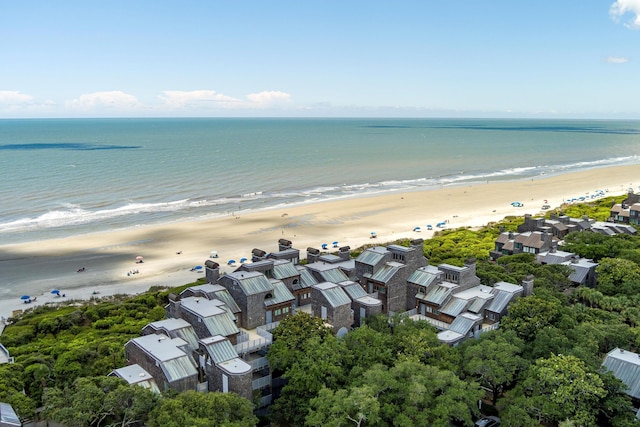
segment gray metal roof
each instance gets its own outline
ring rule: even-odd
[[[404,267],[404,264],[399,263],[395,262],[388,262],[372,275],[372,279],[378,281],[382,283],[387,283],[399,270],[399,269]]]
[[[235,322],[234,316],[230,313],[224,310],[220,310],[223,312],[216,315],[203,318],[205,325],[212,336],[217,334],[225,336],[229,336],[237,334],[240,332]]]
[[[341,285],[344,290],[352,300],[367,296],[367,294],[360,284],[353,282],[343,282]]]
[[[471,301],[464,299],[456,298],[454,295],[446,305],[439,310],[443,313],[455,317],[464,312]]]
[[[12,426],[23,426],[20,420],[10,404],[6,403],[0,402],[0,421],[3,425]]]
[[[371,265],[377,265],[385,256],[389,252],[386,248],[380,247],[376,247],[372,248],[369,248],[362,252],[356,259],[356,261],[364,264]]]
[[[241,310],[227,289],[221,286],[220,287],[221,289],[216,290],[215,293],[216,298],[223,302],[229,310],[233,313],[239,313]]]
[[[187,346],[187,342],[179,338],[171,338],[163,334],[152,334],[134,338],[129,341],[134,343],[155,359],[159,361],[164,361],[186,356],[186,353],[179,347]]]
[[[603,365],[614,374],[614,376],[627,385],[628,389],[625,393],[639,400],[640,396],[640,355],[632,352],[616,348],[608,353],[604,360]]]
[[[351,300],[340,286],[334,283],[325,282],[314,285],[314,288],[319,289],[325,297],[328,303],[333,307],[338,307],[344,305],[351,305]]]
[[[449,329],[451,331],[466,335],[474,326],[482,321],[482,317],[469,313],[464,313],[455,318]]]
[[[523,291],[523,287],[519,285],[516,285],[505,282],[497,282],[494,286],[492,293],[495,296],[491,303],[487,306],[487,310],[497,313],[504,313],[509,303],[515,298],[521,295]]]
[[[225,306],[223,302],[219,300],[211,300],[201,297],[190,297],[186,298],[182,298],[180,301],[181,308],[194,313],[196,316],[204,318],[217,315],[224,311]]]
[[[458,285],[451,283],[447,282],[443,282],[435,285],[428,289],[427,293],[424,299],[429,302],[435,304],[440,305],[444,303],[451,293]]]
[[[305,268],[301,266],[299,266],[298,270],[300,274],[301,279],[300,282],[301,287],[302,287],[306,288],[318,283],[318,282],[311,272]]]
[[[147,326],[151,326],[154,329],[158,330],[159,329],[163,329],[169,332],[187,327],[191,327],[191,324],[185,320],[181,318],[169,318],[158,321],[152,322]]]
[[[228,339],[220,335],[216,335],[204,339],[200,341],[206,349],[208,353],[216,364],[239,357],[236,350]]]
[[[279,279],[294,277],[299,276],[300,274],[292,262],[278,262],[274,264],[273,274],[274,278]]]
[[[570,260],[573,254],[569,252],[556,250],[558,251],[552,252],[546,252],[538,254],[537,258],[539,262],[549,264],[559,264],[566,261]]]
[[[336,268],[328,270],[322,271],[320,273],[323,279],[328,282],[339,283],[343,281],[349,280],[348,276],[339,268]]]
[[[407,282],[415,284],[420,286],[427,287],[433,283],[441,274],[438,269],[432,266],[428,266],[426,267],[422,267],[416,270],[411,274],[407,280]]]
[[[272,285],[268,278],[264,274],[257,272],[238,272],[235,276],[244,292],[247,295],[252,295],[260,293],[272,291]]]
[[[155,392],[160,393],[154,378],[147,371],[137,364],[126,366],[112,371],[110,375],[116,376],[126,381],[131,385],[137,384],[150,389]]]
[[[271,282],[273,286],[273,298],[265,299],[264,304],[266,307],[278,304],[289,302],[292,302],[296,299],[283,282],[278,280],[272,280]]]

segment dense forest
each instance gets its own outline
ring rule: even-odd
[[[62,308],[38,307],[15,319],[0,338],[16,362],[0,366],[0,401],[9,402],[23,419],[41,418],[58,421],[67,426],[252,426],[258,422],[284,426],[468,426],[482,413],[500,415],[504,426],[637,426],[630,399],[624,394],[624,384],[600,368],[605,354],[616,347],[636,352],[640,345],[640,236],[623,235],[608,237],[589,232],[568,235],[563,249],[598,261],[598,285],[594,288],[572,287],[567,266],[536,264],[531,254],[504,256],[493,263],[488,256],[501,227],[514,231],[523,220],[515,217],[478,229],[443,230],[424,242],[424,253],[432,265],[447,263],[461,266],[469,256],[477,259],[477,274],[486,286],[502,280],[516,284],[529,275],[534,275],[534,294],[513,302],[499,329],[453,347],[440,344],[430,323],[409,321],[400,316],[372,318],[340,340],[321,324],[320,320],[300,312],[285,319],[274,332],[274,342],[267,355],[274,373],[288,379],[279,398],[271,405],[269,415],[259,420],[253,413],[253,403],[232,394],[187,392],[158,395],[105,375],[125,365],[124,344],[141,333],[143,325],[164,318],[169,293],[184,289],[152,290],[138,297],[122,296],[70,304]],[[610,205],[619,199],[608,198],[593,204],[565,206],[561,212],[574,217],[585,215],[600,220],[607,219]]]

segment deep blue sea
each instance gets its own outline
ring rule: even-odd
[[[613,165],[640,163],[640,121],[438,119],[175,119],[50,119],[0,120],[0,244],[24,242],[158,223],[234,214],[275,206],[396,191],[503,180],[517,180]]]

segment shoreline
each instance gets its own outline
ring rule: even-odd
[[[402,238],[429,238],[436,232],[436,223],[448,221],[447,228],[478,227],[501,220],[505,217],[540,214],[545,199],[552,208],[558,208],[568,198],[584,195],[599,189],[608,189],[606,196],[624,195],[640,175],[640,165],[623,165],[524,180],[445,186],[437,189],[402,191],[377,195],[367,195],[267,208],[207,219],[186,220],[114,231],[93,233],[64,238],[0,246],[0,315],[9,318],[14,310],[21,310],[58,300],[50,291],[57,288],[69,299],[87,299],[120,293],[135,294],[144,292],[153,286],[175,287],[188,283],[204,276],[189,270],[196,265],[202,265],[212,251],[218,251],[221,273],[234,270],[226,264],[229,259],[251,258],[251,249],[258,248],[269,252],[277,249],[278,238],[289,239],[305,258],[307,247],[321,248],[322,243],[328,244],[327,252],[334,250],[332,242],[337,241],[340,246],[348,245],[353,249],[368,243],[386,243]],[[38,297],[34,303],[25,304],[19,299],[22,294]],[[521,201],[525,207],[511,207],[511,201]],[[136,256],[144,256],[144,263],[136,264]],[[378,237],[374,242],[369,238],[373,230]],[[427,231],[426,224],[431,224],[435,230]],[[413,232],[414,227],[421,227],[422,232]],[[135,269],[140,273],[126,275]]]

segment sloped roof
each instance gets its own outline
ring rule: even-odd
[[[283,261],[274,263],[273,274],[274,278],[279,279],[289,278],[292,277],[299,276],[300,274],[293,263],[289,261]]]
[[[321,291],[328,303],[333,307],[338,307],[344,305],[351,305],[351,300],[340,286],[334,283],[324,282],[313,286],[315,288]]]
[[[317,279],[315,278],[311,272],[304,267],[302,266],[298,266],[297,269],[299,271],[301,280],[300,281],[300,287],[302,288],[306,288],[318,283]]]
[[[503,313],[510,302],[516,297],[521,295],[523,291],[523,287],[505,282],[497,282],[494,286],[492,293],[495,297],[486,309],[495,313]]]
[[[137,364],[133,364],[112,371],[110,375],[119,377],[124,380],[129,384],[132,385],[136,384],[149,389],[160,394],[160,391],[153,377],[143,368]]]
[[[388,262],[372,275],[372,280],[374,280],[383,283],[387,283],[399,270],[406,265],[400,263],[394,262]]]
[[[320,273],[322,277],[325,281],[336,283],[343,282],[341,281],[349,280],[348,276],[339,268],[333,268],[333,269],[322,271]]]
[[[475,325],[480,323],[482,321],[482,317],[469,313],[464,313],[455,318],[448,330],[459,333],[465,335],[469,333]]]
[[[0,402],[0,421],[3,425],[12,426],[22,426],[22,423],[10,404],[6,403]]]
[[[464,311],[470,303],[470,300],[463,299],[457,298],[454,295],[450,300],[445,306],[439,310],[443,313],[455,317]]]
[[[228,274],[232,277],[239,283],[240,287],[246,295],[251,295],[268,292],[272,291],[272,286],[270,281],[263,273],[256,271],[249,271],[245,272],[234,272]]]
[[[627,394],[637,399],[640,399],[640,355],[632,352],[616,348],[608,353],[604,360],[602,365],[612,372],[614,376],[628,386]]]
[[[368,248],[361,253],[356,259],[356,261],[365,264],[374,266],[378,264],[385,256],[389,252],[386,248],[382,247],[376,247],[372,248]]]
[[[273,297],[271,298],[265,299],[264,304],[266,307],[283,303],[290,302],[294,302],[295,298],[284,283],[278,280],[272,280],[271,282],[273,286]]]
[[[350,282],[343,282],[340,284],[344,290],[352,300],[367,296],[367,294],[360,284],[354,282],[348,281]]]
[[[408,284],[409,283],[415,284],[419,286],[427,287],[437,280],[441,273],[436,267],[430,266],[425,266],[417,269],[411,274],[407,280]]]
[[[205,338],[200,341],[212,359],[216,364],[238,357],[238,355],[234,347],[228,339],[220,335],[217,335]]]
[[[435,304],[440,305],[444,303],[451,293],[453,289],[457,288],[459,285],[448,282],[443,282],[433,286],[429,289],[428,289],[424,299],[429,302]]]

